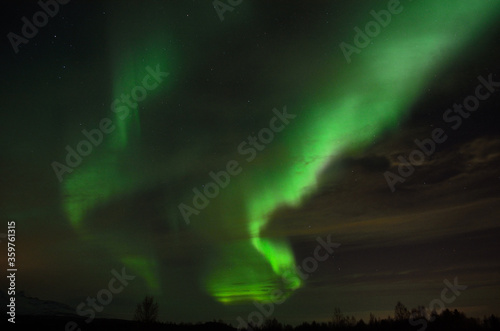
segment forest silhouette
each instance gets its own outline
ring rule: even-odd
[[[426,310],[423,306],[411,309],[407,309],[401,302],[397,303],[394,309],[394,315],[381,319],[370,313],[370,319],[366,321],[342,313],[341,309],[336,307],[332,311],[332,319],[327,322],[304,322],[295,326],[280,323],[276,318],[269,318],[259,325],[250,323],[244,328],[233,326],[220,320],[214,320],[210,322],[198,323],[178,323],[162,322],[158,320],[158,313],[161,309],[152,297],[146,297],[136,308],[134,316],[130,316],[133,320],[108,319],[97,318],[91,323],[85,324],[83,318],[71,316],[19,316],[16,322],[16,327],[31,327],[38,330],[65,330],[65,326],[68,320],[76,320],[81,328],[67,331],[88,330],[171,330],[188,331],[195,330],[199,331],[206,330],[231,331],[235,330],[254,331],[304,331],[308,330],[327,331],[344,330],[348,331],[367,330],[402,331],[483,330],[500,330],[500,319],[494,315],[477,318],[467,317],[466,314],[457,310],[446,309],[440,312]]]

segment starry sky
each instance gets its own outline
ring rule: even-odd
[[[73,1],[50,8],[52,15],[35,15],[43,9],[34,1],[2,4],[3,21],[0,141],[0,232],[7,232],[7,221],[17,222],[18,289],[40,298],[56,300],[74,307],[107,286],[114,270],[125,270],[136,277],[102,311],[102,316],[131,319],[136,304],[148,293],[160,301],[160,320],[191,322],[219,319],[235,324],[238,316],[245,318],[261,303],[269,301],[278,290],[282,299],[270,316],[287,323],[330,320],[335,306],[359,318],[392,315],[397,300],[412,308],[439,298],[446,279],[468,286],[447,308],[457,308],[472,316],[500,313],[499,215],[500,153],[499,117],[500,95],[500,4],[490,1],[276,1],[169,1]],[[38,28],[22,27],[44,17]],[[329,255],[325,260],[317,258],[318,247]],[[5,266],[6,253],[0,259]]]

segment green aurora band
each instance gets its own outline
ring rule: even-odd
[[[280,166],[271,161],[257,169],[250,169],[247,183],[230,184],[237,186],[244,192],[255,192],[247,200],[247,220],[251,245],[262,254],[272,269],[262,267],[252,273],[248,268],[252,263],[247,260],[249,254],[248,243],[227,246],[218,257],[223,259],[220,269],[213,272],[207,283],[208,291],[221,302],[228,303],[253,300],[260,301],[273,301],[273,289],[280,290],[286,297],[301,285],[301,280],[295,270],[295,260],[289,243],[284,239],[267,238],[260,236],[272,212],[282,205],[299,206],[302,198],[317,188],[317,179],[324,167],[343,151],[358,149],[373,141],[376,136],[396,126],[436,73],[450,62],[497,16],[499,3],[486,2],[420,1],[408,6],[381,34],[376,41],[358,54],[353,54],[353,62],[349,65],[341,59],[338,64],[348,69],[334,77],[337,83],[332,83],[320,106],[309,110],[307,118],[295,119],[300,127],[287,128],[285,143],[288,155],[283,156],[283,150],[270,152],[280,155]],[[435,56],[438,50],[444,50],[445,56]],[[234,266],[228,274],[226,266]],[[465,23],[463,17],[471,18]],[[276,277],[269,275],[272,270]],[[344,40],[352,40],[352,36]]]
[[[154,184],[154,179],[150,178],[146,179],[136,175],[137,169],[121,166],[122,160],[136,150],[140,142],[140,121],[139,106],[147,104],[148,100],[164,90],[168,82],[162,82],[157,88],[147,91],[147,97],[136,107],[121,108],[122,101],[113,106],[113,101],[121,99],[122,94],[131,94],[134,88],[142,85],[143,78],[148,74],[147,67],[155,68],[159,66],[162,71],[168,71],[169,66],[167,50],[167,41],[166,28],[163,17],[151,5],[135,4],[134,8],[123,9],[116,22],[111,23],[109,34],[112,64],[111,71],[114,77],[112,89],[110,117],[116,128],[109,137],[104,137],[104,143],[96,149],[85,163],[78,167],[73,175],[66,177],[62,184],[65,200],[64,208],[69,221],[82,237],[91,240],[93,236],[91,229],[83,224],[84,219],[93,210],[111,201],[131,194]],[[160,288],[157,262],[150,252],[137,252],[120,257],[121,262],[146,281],[148,287],[154,290]],[[149,18],[146,33],[141,21],[135,20],[131,13],[136,14],[140,13]],[[120,23],[120,18],[130,23],[125,27]],[[144,49],[148,52],[138,52],[137,49]],[[123,248],[127,246],[114,243]],[[113,11],[120,10],[113,7]]]
[[[333,73],[331,86],[325,86],[325,93],[311,101],[315,106],[299,114],[292,124],[269,146],[258,165],[249,165],[243,176],[237,177],[218,199],[228,199],[220,204],[231,204],[233,195],[244,196],[245,206],[244,214],[245,232],[237,235],[240,239],[214,245],[213,258],[207,259],[201,282],[206,291],[218,301],[227,304],[252,301],[272,300],[273,289],[278,289],[287,297],[303,284],[295,268],[295,258],[287,238],[269,238],[262,235],[270,220],[272,212],[284,205],[298,207],[306,196],[319,187],[318,178],[324,168],[343,152],[360,150],[381,134],[396,127],[436,74],[456,59],[458,54],[479,37],[498,16],[500,3],[491,1],[426,1],[405,2],[401,14],[392,16],[392,22],[364,49],[352,55],[352,63],[347,64],[339,49],[339,57],[334,59],[340,69]],[[140,118],[138,110],[133,110],[125,119],[121,113],[111,113],[117,128],[100,152],[94,152],[91,159],[63,180],[64,208],[69,221],[82,237],[89,237],[91,232],[84,224],[85,217],[93,210],[111,200],[153,185],[155,180],[140,180],[119,165],[121,156],[140,144]],[[121,93],[128,93],[141,82],[146,73],[146,67],[159,65],[165,72],[170,68],[167,54],[165,28],[160,19],[153,19],[155,10],[151,7],[146,19],[153,37],[143,38],[132,25],[123,31],[123,26],[116,23],[111,27],[112,69],[114,78],[111,101],[120,98]],[[144,279],[151,290],[161,289],[157,261],[153,254],[146,252],[121,256],[120,260]],[[229,227],[235,220],[228,216],[220,215],[215,227]],[[351,44],[355,33],[351,31],[343,40]],[[349,25],[363,27],[372,17],[367,14],[365,22]],[[203,227],[192,224],[191,228],[203,234]],[[165,89],[158,88],[151,97]],[[289,113],[297,113],[289,107]],[[278,157],[280,166],[276,167]]]

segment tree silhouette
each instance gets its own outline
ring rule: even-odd
[[[374,314],[372,313],[370,313],[369,324],[372,326],[378,323],[378,321]]]
[[[159,307],[157,302],[155,302],[153,296],[146,296],[142,303],[138,304],[135,312],[134,319],[135,320],[146,323],[153,323],[157,322],[158,317],[158,313]]]
[[[405,305],[398,301],[395,307],[395,320],[398,321],[408,320],[410,316],[410,312]]]
[[[267,319],[262,327],[262,330],[272,330],[281,331],[283,328],[283,326],[278,322],[276,318],[272,318],[274,319]]]
[[[338,327],[339,326],[343,326],[347,324],[346,322],[346,318],[339,307],[335,307],[334,309],[333,318],[333,325]]]

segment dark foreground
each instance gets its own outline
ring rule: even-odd
[[[328,323],[304,323],[294,327],[279,323],[276,319],[268,320],[260,326],[251,326],[250,328],[256,331],[272,330],[287,331],[318,330],[405,330],[412,331],[455,330],[500,330],[500,321],[498,317],[492,315],[481,319],[466,317],[462,312],[446,310],[434,317],[434,321],[430,322],[424,319],[414,318],[411,324],[409,320],[379,319],[372,318],[368,323],[361,320],[357,321],[353,318],[334,319]],[[90,330],[180,330],[186,331],[191,330],[213,330],[228,331],[237,329],[222,322],[212,322],[192,324],[179,324],[163,323],[147,324],[134,321],[111,319],[96,319],[87,325],[84,318],[72,316],[17,316],[15,324],[7,322],[5,318],[0,324],[0,330],[20,329],[25,330],[62,330],[67,331]]]

